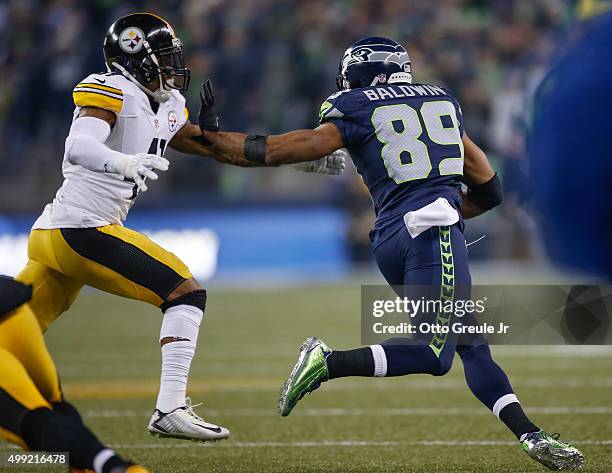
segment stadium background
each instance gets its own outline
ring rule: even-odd
[[[444,380],[425,377],[377,380],[342,380],[307,399],[289,420],[275,416],[276,392],[295,359],[298,345],[308,335],[319,334],[333,346],[342,348],[359,344],[359,284],[381,281],[369,258],[368,230],[372,217],[370,202],[351,166],[341,177],[313,176],[286,169],[248,170],[219,165],[204,158],[179,156],[168,150],[172,166],[137,202],[126,224],[144,232],[180,255],[209,288],[209,302],[190,382],[190,396],[207,403],[197,411],[232,429],[233,440],[208,448],[176,441],[154,442],[144,430],[157,388],[159,371],[158,314],[152,307],[85,290],[73,308],[51,327],[46,340],[59,367],[66,394],[83,411],[86,421],[106,442],[159,472],[294,472],[358,472],[385,471],[436,472],[543,471],[525,457],[507,431],[466,390],[459,362]],[[405,44],[412,58],[415,79],[447,85],[462,102],[468,134],[487,151],[505,185],[503,206],[467,224],[468,242],[486,234],[487,238],[470,247],[475,282],[545,283],[574,277],[552,270],[541,248],[529,198],[524,133],[528,123],[531,93],[544,71],[569,17],[568,4],[561,0],[385,0],[341,1],[319,0],[172,0],[141,2],[111,0],[0,0],[0,272],[16,274],[24,263],[28,227],[60,186],[63,143],[72,116],[71,88],[91,71],[103,70],[101,43],[106,28],[118,16],[136,10],[153,11],[169,19],[184,42],[193,82],[187,98],[192,118],[197,114],[199,83],[209,76],[214,81],[223,129],[271,133],[316,125],[319,104],[333,91],[338,61],[345,48],[358,38],[373,34],[388,35]],[[495,347],[530,415],[545,427],[561,431],[583,447],[587,456],[586,472],[609,472],[612,425],[610,350],[593,347]],[[0,443],[0,452],[14,450]]]
[[[389,35],[406,45],[411,56],[416,80],[443,84],[455,93],[464,107],[467,133],[486,150],[504,181],[506,199],[502,208],[468,225],[468,241],[486,233],[487,238],[471,248],[472,260],[539,263],[542,257],[527,199],[527,166],[522,144],[531,93],[544,71],[556,37],[567,17],[564,1],[436,1],[436,9],[422,1],[286,1],[282,0],[234,1],[166,1],[142,2],[60,0],[44,2],[28,0],[0,2],[0,168],[0,235],[13,235],[0,244],[0,271],[16,272],[23,263],[10,246],[25,243],[14,236],[22,234],[61,184],[60,162],[73,108],[70,92],[76,83],[91,72],[105,70],[100,43],[107,27],[116,17],[137,9],[157,12],[169,20],[185,43],[187,61],[192,70],[192,84],[187,96],[192,119],[197,115],[199,84],[209,76],[215,85],[223,129],[274,133],[316,125],[319,105],[335,88],[338,61],[346,47],[359,38],[373,34]],[[283,170],[247,170],[215,164],[212,160],[179,156],[169,150],[172,167],[147,193],[140,196],[128,223],[140,230],[183,229],[211,229],[221,242],[217,275],[236,271],[343,275],[370,258],[368,231],[372,216],[371,205],[352,166],[342,178],[326,178]],[[248,232],[256,254],[240,240]],[[211,275],[214,268],[199,273],[201,277]],[[200,244],[211,245],[208,237]]]

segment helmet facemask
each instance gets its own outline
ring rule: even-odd
[[[190,79],[190,70],[186,68],[183,55],[183,47],[181,42],[178,38],[174,38],[172,47],[162,49],[155,51],[153,57],[157,59],[158,73],[160,77],[160,84],[163,84],[172,89],[183,91],[187,91]]]

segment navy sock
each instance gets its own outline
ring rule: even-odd
[[[446,347],[438,358],[429,345],[419,341],[408,341],[404,339],[389,339],[382,344],[385,354],[387,368],[385,376],[389,377],[420,373],[439,375],[445,374],[451,368],[454,351],[453,347]],[[356,376],[373,377],[375,369],[374,358],[370,347],[344,351],[333,351],[327,358],[327,363],[330,379],[349,376]]]
[[[499,415],[500,420],[510,429],[519,440],[525,433],[536,432],[540,430],[536,425],[531,422],[524,412],[521,406],[518,402],[514,402],[504,407],[500,412]]]
[[[443,375],[449,371],[451,367],[455,349],[451,346],[445,347],[438,357],[429,345],[423,342],[415,341],[411,342],[405,339],[389,339],[382,344],[387,360],[387,371],[386,376],[388,377],[422,373],[422,374]]]
[[[540,430],[528,418],[522,409],[516,397],[497,412],[496,403],[505,396],[513,395],[513,391],[507,376],[501,368],[492,358],[489,346],[485,344],[474,347],[470,346],[458,346],[457,351],[461,357],[464,367],[464,372],[467,383],[473,394],[486,406],[495,413],[506,426],[519,438],[525,433]]]
[[[359,376],[370,377],[374,376],[374,361],[372,351],[368,346],[362,348],[344,351],[334,351],[326,358],[329,376],[329,379],[351,376]]]

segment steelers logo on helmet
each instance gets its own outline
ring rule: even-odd
[[[132,54],[136,53],[142,49],[145,36],[143,31],[139,28],[135,27],[129,27],[122,31],[119,37],[119,45],[122,50],[128,53]]]

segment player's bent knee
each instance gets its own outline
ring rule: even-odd
[[[450,370],[451,367],[443,363],[441,363],[437,370],[434,374],[434,376],[443,376],[447,374]]]
[[[195,278],[191,278],[185,280],[181,283],[166,297],[165,302],[171,301],[185,294],[203,289]]]
[[[193,306],[203,311],[204,313],[207,299],[207,293],[205,289],[199,288],[182,294],[170,300],[166,301],[160,305],[160,308],[164,314],[171,308],[183,305]]]
[[[433,371],[431,374],[436,377],[445,375],[450,371],[450,367],[448,367],[442,363],[440,363]]]
[[[438,358],[438,362],[434,369],[433,376],[444,376],[450,371],[452,367],[453,357],[447,358],[443,356]]]
[[[83,423],[81,416],[77,409],[73,405],[62,399],[61,401],[52,403],[52,407],[53,411],[66,417],[69,417],[80,423]]]

